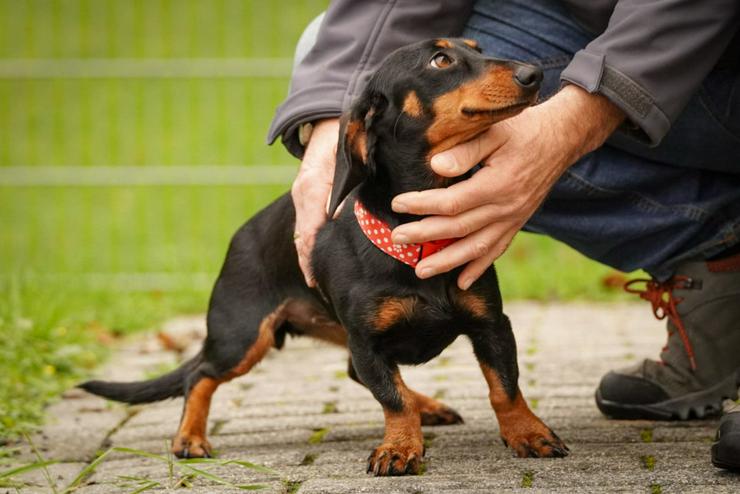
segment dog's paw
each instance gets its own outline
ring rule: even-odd
[[[538,428],[538,430],[527,431],[525,430],[518,434],[510,434],[506,436],[502,436],[502,440],[505,446],[512,448],[515,456],[522,458],[530,457],[543,458],[558,458],[567,456],[569,453],[569,449],[561,439],[550,429],[544,426],[544,429]]]
[[[437,409],[420,410],[421,423],[422,425],[431,426],[463,424],[464,422],[463,418],[453,409],[441,404]]]
[[[212,449],[210,444],[204,437],[179,435],[173,441],[171,451],[175,456],[182,459],[193,458],[212,458]]]
[[[419,475],[422,463],[423,449],[422,444],[398,444],[384,443],[373,451],[368,459],[367,468],[367,473],[371,473],[377,476]]]

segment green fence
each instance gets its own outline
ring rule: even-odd
[[[124,291],[194,290],[200,294],[200,309],[221,263],[230,234],[249,216],[288,188],[298,163],[279,145],[269,147],[263,142],[274,110],[286,94],[294,47],[304,27],[325,8],[328,0],[293,0],[274,2],[251,0],[0,0],[0,290],[3,278],[29,280],[31,289],[56,286]],[[587,261],[571,250],[542,237],[519,237],[499,264],[504,294],[511,297],[565,297],[610,298],[598,279],[610,270]]]
[[[294,46],[304,26],[326,7],[326,0],[295,0],[276,2],[237,0],[0,0],[0,263],[0,274],[124,289],[147,290],[185,286],[208,288],[219,266],[230,234],[254,211],[288,188],[298,163],[279,146],[267,147],[263,141],[274,110],[286,93]]]

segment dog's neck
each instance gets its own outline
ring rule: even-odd
[[[433,172],[428,157],[428,147],[423,143],[408,142],[403,145],[387,146],[379,145],[374,155],[375,173],[364,182],[358,190],[358,197],[363,205],[376,216],[389,224],[391,228],[403,223],[420,220],[420,216],[415,215],[395,213],[390,206],[393,198],[402,193],[446,187],[466,177],[464,176],[453,179],[442,177]]]
[[[419,220],[418,216],[392,212],[391,203],[394,197],[405,192],[424,190],[437,187],[439,182],[439,177],[433,173],[429,163],[419,146],[409,142],[409,146],[387,146],[379,145],[374,154],[374,174],[361,185],[358,191],[358,197],[367,209],[393,227],[399,224]]]

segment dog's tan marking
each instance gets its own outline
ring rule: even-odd
[[[351,151],[361,158],[361,159],[365,164],[367,161],[367,137],[364,125],[360,120],[351,120],[347,123],[345,137],[350,146]]]
[[[302,333],[308,336],[341,346],[347,346],[347,334],[346,329],[328,315],[324,310],[317,307],[309,302],[301,300],[290,300],[286,305],[284,310],[286,319],[298,329]]]
[[[478,42],[476,40],[468,39],[462,39],[463,43],[475,50],[480,50]]]
[[[285,320],[285,316],[283,310],[286,304],[283,304],[274,311],[265,317],[260,325],[258,335],[256,340],[250,347],[240,362],[226,375],[225,380],[229,380],[242,375],[250,371],[269,351],[273,347],[275,340],[274,335],[275,329],[281,325]]]
[[[453,47],[453,45],[449,40],[445,39],[439,39],[435,41],[435,46],[439,48],[446,49],[454,48]]]
[[[481,369],[489,387],[489,398],[498,420],[501,437],[520,457],[533,456],[532,452],[541,457],[560,456],[555,448],[566,449],[564,443],[530,410],[518,387],[515,397],[511,398],[506,391],[497,372],[485,364],[480,362]]]
[[[402,110],[407,114],[412,117],[417,118],[421,116],[423,112],[422,102],[420,101],[416,92],[412,90],[407,95],[404,101]]]
[[[379,303],[374,316],[370,322],[374,329],[380,331],[384,331],[396,324],[404,320],[409,320],[412,316],[416,308],[417,301],[416,297],[389,297],[384,299]]]
[[[399,373],[395,373],[394,382],[403,404],[402,410],[396,411],[384,408],[385,424],[385,430],[383,443],[371,453],[369,461],[369,470],[377,475],[418,474],[421,466],[421,461],[423,454],[423,440],[421,428],[421,418],[414,393],[405,385]]]
[[[489,313],[487,304],[485,300],[482,296],[466,291],[461,291],[456,297],[457,302],[461,307],[469,312],[476,317],[482,318],[486,317]]]
[[[454,410],[437,400],[423,394],[417,392],[409,388],[409,392],[415,401],[417,409],[420,415],[422,425],[447,425],[463,423],[462,417]]]
[[[179,457],[201,457],[210,455],[210,445],[206,439],[206,427],[212,395],[216,390],[221,381],[206,377],[197,382],[188,395],[180,425],[177,435],[173,441],[172,452]]]
[[[514,82],[512,69],[504,67],[494,67],[482,76],[440,96],[433,104],[434,120],[425,134],[430,147],[428,158],[474,137],[488,129],[494,123],[519,113],[522,108],[500,113],[482,113],[471,115],[463,114],[463,110],[501,110],[524,101],[524,95],[521,88]]]

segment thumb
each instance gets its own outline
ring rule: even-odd
[[[457,145],[445,151],[434,155],[431,159],[431,166],[434,172],[442,176],[449,177],[459,176],[468,171],[486,158],[502,145],[502,139],[498,138],[493,131],[494,127],[491,127],[484,133],[473,139]]]

